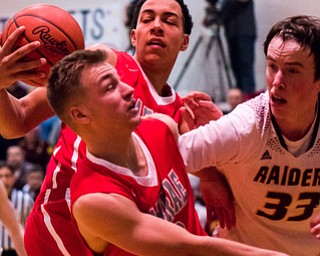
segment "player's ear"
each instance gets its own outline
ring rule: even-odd
[[[134,29],[132,29],[130,33],[131,46],[132,45],[134,47],[136,47],[136,30]]]
[[[84,111],[80,108],[76,106],[74,106],[70,108],[69,112],[70,116],[73,121],[73,122],[78,123],[87,123],[89,120],[88,116],[86,115],[85,111]]]
[[[188,47],[189,43],[189,38],[190,38],[188,34],[184,34],[184,36],[182,44],[180,49],[181,51],[185,51]]]

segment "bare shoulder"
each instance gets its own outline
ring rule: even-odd
[[[122,206],[127,207],[129,202],[131,202],[131,201],[123,196],[117,194],[111,193],[96,192],[94,193],[85,194],[81,196],[74,202],[73,207],[73,211],[79,212],[84,211],[90,211],[94,212],[98,209],[102,208],[106,211],[109,207],[111,211],[113,210],[115,205],[119,206],[124,205]]]
[[[100,193],[90,193],[81,196],[75,201],[72,208],[73,208],[73,213],[82,212],[85,210],[93,210],[100,205],[101,205],[101,201],[108,201],[110,198],[104,194]]]
[[[111,65],[115,66],[117,59],[117,57],[114,51],[108,45],[100,43],[96,43],[98,44],[94,44],[86,48],[89,50],[102,50],[106,52],[107,56],[107,60]]]
[[[123,196],[116,194],[99,192],[82,195],[76,200],[72,206],[72,213],[75,219],[80,232],[92,250],[102,253],[105,249],[111,240],[119,245],[119,241],[115,240],[114,235],[116,233],[122,234],[126,233],[128,226],[126,220],[130,219],[131,214],[138,212],[138,210],[134,202]],[[119,239],[123,239],[121,235]]]
[[[154,118],[159,120],[165,123],[170,129],[173,134],[174,138],[177,140],[178,140],[179,134],[178,126],[176,122],[169,116],[164,114],[159,113],[156,113],[142,117],[145,118]]]
[[[72,212],[78,224],[84,225],[90,227],[94,226],[99,230],[101,223],[109,224],[123,216],[123,214],[127,213],[127,209],[130,208],[132,214],[135,208],[137,212],[138,210],[134,202],[131,200],[121,195],[113,193],[95,192],[97,193],[91,193],[80,196],[72,205]]]

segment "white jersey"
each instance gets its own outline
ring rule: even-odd
[[[319,205],[320,195],[320,157],[319,110],[317,119],[313,125],[308,148],[305,152],[296,157],[287,151],[284,141],[277,128],[272,122],[269,107],[268,93],[264,93],[249,101],[240,105],[231,113],[198,129],[185,134],[179,138],[180,149],[187,165],[187,170],[193,172],[214,165],[225,174],[235,197],[237,224],[230,232],[223,231],[226,238],[255,246],[279,251],[298,256],[311,256],[320,255],[320,243],[310,232],[310,221],[315,215],[320,213]]]

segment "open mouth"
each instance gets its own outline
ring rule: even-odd
[[[272,101],[275,103],[279,104],[283,104],[287,102],[286,100],[280,97],[276,96],[272,96]]]
[[[134,108],[135,108],[136,101],[133,99],[132,98],[131,103],[129,107],[129,110],[133,109]]]
[[[153,45],[163,47],[165,47],[165,45],[161,40],[153,39],[155,40],[150,40],[147,45],[152,46]]]

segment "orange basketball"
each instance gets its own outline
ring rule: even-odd
[[[66,11],[56,6],[47,4],[34,4],[23,9],[16,13],[5,25],[2,35],[2,44],[6,41],[10,34],[17,28],[21,26],[25,26],[25,33],[18,41],[14,47],[14,50],[26,44],[36,40],[40,41],[41,45],[37,50],[29,54],[21,61],[28,61],[37,59],[42,57],[47,59],[47,64],[38,69],[48,74],[52,65],[65,56],[76,50],[84,49],[84,39],[82,31],[79,25],[72,15]],[[35,81],[27,80],[26,83],[37,86],[43,85]]]

